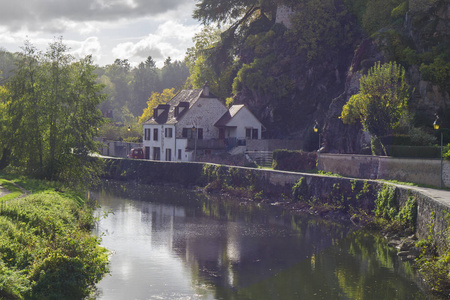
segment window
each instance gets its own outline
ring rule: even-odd
[[[171,149],[166,149],[165,156],[165,160],[167,161],[171,161],[171,151],[172,153]]]
[[[258,139],[258,129],[252,129],[252,139]]]
[[[170,138],[172,138],[173,134],[173,129],[171,128],[165,128],[165,137]]]
[[[150,147],[145,147],[145,159],[149,159],[150,157]]]
[[[246,128],[245,131],[245,135],[247,139],[258,139],[258,129],[256,128]]]
[[[153,160],[160,160],[160,147],[153,147]]]
[[[251,128],[246,128],[246,138],[250,138],[249,139],[251,138],[252,130]]]
[[[144,133],[144,140],[149,140],[151,139],[150,136],[151,131],[150,128],[145,128]]]
[[[198,132],[198,139],[203,139],[203,129],[201,128],[194,129],[192,128],[183,128],[182,133],[183,138],[193,139],[195,136],[195,132]]]
[[[180,149],[178,149],[178,160],[181,160],[182,158],[182,150]]]
[[[159,129],[155,128],[153,130],[153,139],[154,141],[158,141],[158,130]]]

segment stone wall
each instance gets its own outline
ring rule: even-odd
[[[122,157],[127,157],[127,156],[132,148],[142,147],[142,144],[138,143],[130,143],[115,141],[102,141],[102,146],[99,150],[100,154],[105,156]]]
[[[272,201],[291,201],[292,187],[302,177],[306,180],[307,192],[304,196],[308,198],[327,199],[339,198],[344,201],[354,201],[351,205],[358,205],[368,211],[373,210],[378,190],[386,183],[370,180],[356,179],[292,172],[229,166],[189,162],[167,162],[126,159],[106,159],[106,170],[105,177],[109,179],[122,180],[132,180],[145,184],[162,184],[166,183],[179,184],[185,186],[205,186],[215,179],[210,173],[214,172],[241,186],[248,189],[250,184],[253,185],[254,191],[263,191],[266,197],[270,197]],[[446,211],[450,211],[450,207],[434,199],[419,188],[391,185],[396,187],[396,201],[401,208],[410,196],[414,196],[418,204],[417,213],[416,233],[419,238],[423,239],[427,238],[430,232],[430,225],[437,238],[447,224]],[[364,197],[357,197],[356,193],[361,195],[364,185],[369,185],[368,191],[364,193]]]
[[[324,171],[352,177],[363,178],[393,180],[436,186],[440,186],[441,163],[440,159],[412,159],[404,158],[382,157],[366,155],[338,154],[330,154],[320,154],[319,169]],[[450,163],[444,160],[443,165],[443,187],[450,187]]]
[[[250,151],[273,151],[277,149],[297,150],[301,149],[302,142],[299,140],[291,140],[271,139],[255,140],[251,139],[247,139],[246,144],[246,149]]]

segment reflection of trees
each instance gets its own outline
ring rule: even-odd
[[[166,247],[188,266],[194,286],[200,296],[205,292],[205,287],[213,291],[216,299],[309,299],[313,298],[336,299],[406,299],[415,292],[408,279],[397,275],[403,272],[403,265],[386,246],[384,241],[363,232],[356,232],[347,236],[349,226],[306,216],[292,215],[276,208],[241,203],[235,199],[228,201],[218,198],[207,198],[186,190],[169,187],[138,187],[131,185],[127,187],[119,186],[119,192],[113,194],[145,201],[132,203],[140,206],[140,221],[149,225],[149,232],[151,239]],[[125,209],[119,200],[118,209]],[[184,201],[189,205],[181,205]],[[421,297],[419,293],[416,299]]]
[[[240,299],[427,299],[420,292],[417,287],[413,286],[403,273],[402,263],[398,260],[392,250],[387,247],[384,241],[363,232],[358,232],[351,235],[340,242],[338,247],[332,247],[314,255],[309,259],[301,262],[267,279],[249,287],[239,290],[238,294]]]

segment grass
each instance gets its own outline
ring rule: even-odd
[[[5,195],[2,197],[0,197],[0,202],[3,202],[18,198],[19,197],[22,195],[22,190],[9,180],[3,179],[0,178],[0,186],[1,186],[10,192],[10,193]]]
[[[91,235],[90,231],[95,221],[92,212],[92,208],[80,195],[75,192],[65,189],[61,183],[30,179],[22,176],[0,173],[0,185],[12,192],[0,198],[0,299],[83,299],[91,293],[94,286],[108,271],[108,251],[99,245],[100,241],[97,237]],[[23,192],[16,184],[34,193],[25,197],[19,197]],[[5,199],[15,199],[5,204]]]

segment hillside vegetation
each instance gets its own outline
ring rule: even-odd
[[[450,97],[450,31],[449,0],[264,0],[199,0],[192,16],[205,26],[194,38],[194,47],[188,49],[184,61],[172,61],[168,56],[162,68],[158,68],[151,56],[133,68],[127,59],[119,58],[109,65],[96,68],[97,82],[102,83],[105,101],[99,104],[104,116],[114,120],[99,131],[102,136],[119,139],[137,137],[141,134],[137,119],[144,123],[153,103],[159,103],[166,90],[176,92],[183,88],[200,88],[208,81],[211,91],[229,104],[246,104],[265,125],[265,138],[299,139],[303,141],[303,150],[316,150],[317,136],[312,130],[316,120],[321,128],[325,151],[344,153],[370,153],[370,138],[363,132],[361,124],[343,124],[339,118],[343,107],[351,97],[359,92],[359,79],[377,63],[394,62],[405,69],[405,79],[410,87],[407,104],[399,122],[387,135],[400,138],[391,138],[391,143],[425,146],[438,143],[437,137],[443,132],[445,144],[450,142]],[[15,55],[4,51],[0,53],[0,65],[5,83],[14,66]],[[437,114],[441,123],[441,131],[433,131],[432,126]]]

